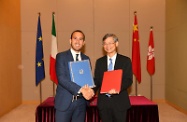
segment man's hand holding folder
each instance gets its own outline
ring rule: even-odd
[[[93,77],[91,72],[90,61],[88,60],[81,60],[83,61],[78,61],[74,62],[74,61],[69,62],[69,68],[71,80],[77,84],[77,85],[81,86],[81,89],[79,91],[86,100],[90,100],[94,95],[94,93],[93,89],[90,89],[94,87],[95,87],[94,80],[93,82]]]
[[[119,94],[120,91],[117,91],[116,89],[112,89],[107,92],[109,94]]]
[[[121,69],[116,70],[108,71],[104,72],[104,74],[102,84],[100,93],[116,94],[120,94],[119,93],[121,89],[122,76],[122,72],[123,73]]]

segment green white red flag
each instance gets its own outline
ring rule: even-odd
[[[55,69],[56,61],[56,55],[58,51],[57,50],[57,44],[56,31],[54,17],[54,13],[52,16],[52,38],[51,47],[50,62],[50,79],[56,84],[58,84],[58,82],[56,74],[56,67]]]

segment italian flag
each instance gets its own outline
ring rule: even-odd
[[[57,76],[56,75],[56,70],[55,66],[56,62],[57,46],[56,31],[55,27],[54,14],[52,16],[52,38],[51,47],[50,62],[50,78],[54,83],[58,84]]]

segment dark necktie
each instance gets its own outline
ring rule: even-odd
[[[76,54],[76,61],[80,61],[79,60],[78,58],[79,54]]]

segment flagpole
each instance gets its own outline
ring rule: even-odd
[[[137,89],[138,83],[136,82],[139,82],[140,84],[141,80],[141,70],[140,55],[140,50],[139,37],[138,28],[137,15],[136,17],[137,12],[135,10],[134,12],[134,21],[133,28],[132,43],[132,70],[134,75],[136,79],[135,80],[135,94],[137,97],[138,93],[137,91],[138,87]]]
[[[55,95],[55,83],[53,81],[53,98]]]
[[[137,97],[137,80],[136,78],[135,89],[135,94]]]
[[[53,81],[53,98],[55,95],[55,83]],[[55,14],[55,12],[52,12],[53,17]]]
[[[153,94],[152,89],[152,76],[150,74],[150,97],[151,95],[150,99],[152,100],[152,92]]]
[[[40,82],[40,103],[42,103],[42,84]]]
[[[154,60],[155,62],[154,55],[154,47],[153,38],[153,34],[152,29],[153,31],[153,26],[151,26],[150,29],[150,34],[148,46],[148,50],[147,61],[147,70],[150,76],[150,98],[152,101],[153,97],[153,86],[152,75],[154,74],[155,70],[155,65]]]
[[[137,97],[138,92],[137,94],[137,77],[136,79],[135,83],[136,81],[135,86],[135,94]],[[134,11],[134,15],[136,16],[137,12],[138,11]]]
[[[42,85],[40,81],[40,103],[42,103]],[[40,11],[39,13],[38,13],[40,17],[41,15]]]
[[[55,12],[52,12],[52,32],[51,30],[52,38],[51,47],[50,62],[50,78],[53,83],[53,96],[55,96],[55,84],[59,84],[58,83],[56,75],[56,70],[55,66],[56,60],[56,55],[58,51],[57,50],[57,44],[56,33],[55,22],[54,18],[55,14]]]
[[[40,94],[40,103],[42,103],[42,86],[41,81],[45,79],[45,71],[44,62],[43,57],[44,59],[43,51],[43,47],[42,36],[42,32],[40,20],[40,17],[41,15],[39,11],[38,16],[39,14],[38,19],[37,31],[36,44],[36,65],[35,63],[36,69],[36,85],[37,87],[39,83],[40,84],[39,88]]]

